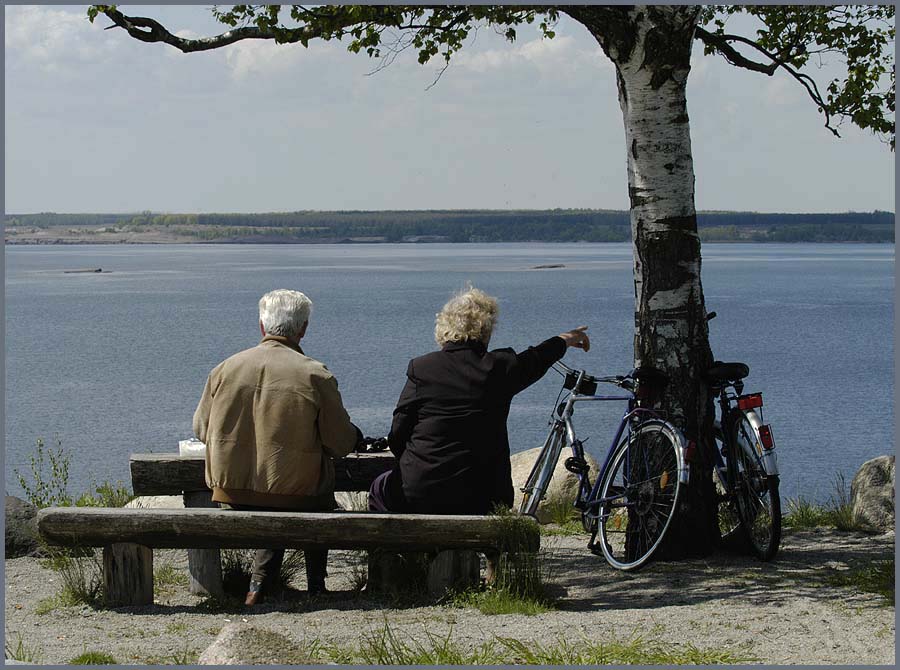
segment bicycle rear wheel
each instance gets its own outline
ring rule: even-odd
[[[612,567],[623,570],[636,569],[645,563],[660,544],[675,512],[681,487],[679,479],[680,447],[670,428],[662,422],[651,421],[640,425],[619,444],[604,474],[600,488],[597,530],[603,555]]]
[[[741,521],[734,496],[730,495],[727,479],[727,463],[728,455],[720,429],[716,428],[715,445],[722,460],[720,464],[717,460],[714,465],[712,474],[717,500],[717,514],[720,537],[723,542],[730,543],[737,537]]]
[[[771,560],[778,551],[781,534],[781,509],[778,477],[767,475],[760,458],[762,447],[758,433],[745,414],[741,412],[732,420],[730,437],[735,454],[735,489],[737,508],[742,528],[754,554],[762,560]]]

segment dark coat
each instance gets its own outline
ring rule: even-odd
[[[447,343],[441,350],[413,359],[408,366],[406,383],[394,412],[389,441],[391,450],[398,458],[400,475],[403,494],[412,511],[439,513],[488,513],[497,502],[512,506],[513,499],[507,419],[512,397],[541,378],[553,363],[564,355],[567,346],[560,337],[553,337],[518,354],[512,349],[500,349],[488,352],[481,342]]]

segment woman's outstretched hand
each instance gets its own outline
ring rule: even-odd
[[[580,348],[587,352],[590,347],[590,339],[585,331],[589,328],[586,326],[581,326],[579,327],[559,335],[559,337],[563,339],[568,347]]]

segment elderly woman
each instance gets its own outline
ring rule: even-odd
[[[435,338],[441,349],[414,359],[408,365],[406,382],[393,415],[388,445],[399,461],[397,467],[375,479],[369,493],[369,510],[380,511],[442,514],[488,514],[498,504],[512,506],[513,496],[506,422],[512,397],[541,378],[553,363],[562,358],[568,346],[588,350],[590,345],[586,325],[553,337],[521,353],[508,349],[487,350],[497,318],[497,301],[478,289],[470,288],[452,298],[436,317]]]

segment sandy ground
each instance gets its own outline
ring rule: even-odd
[[[101,610],[75,606],[38,615],[36,605],[58,591],[60,577],[31,558],[6,560],[6,639],[23,641],[28,648],[39,651],[44,664],[63,663],[87,650],[109,653],[121,664],[172,664],[177,657],[195,660],[227,623],[242,622],[287,636],[298,643],[316,638],[345,647],[357,647],[362,636],[388,624],[404,640],[452,631],[454,641],[472,646],[499,636],[553,645],[565,633],[571,640],[627,641],[636,636],[668,646],[694,646],[700,649],[728,650],[764,664],[895,664],[895,612],[878,596],[826,584],[828,576],[894,555],[894,533],[876,536],[821,529],[786,533],[779,556],[772,564],[725,553],[706,559],[674,563],[653,563],[636,573],[617,572],[587,551],[582,537],[550,537],[544,539],[558,609],[543,615],[485,615],[472,608],[444,606],[399,606],[351,590],[360,557],[348,552],[331,552],[327,596],[311,599],[301,591],[283,601],[263,604],[255,612],[211,610],[181,585],[158,591],[154,606]],[[155,568],[168,563],[181,567],[187,563],[184,551],[156,552]]]

